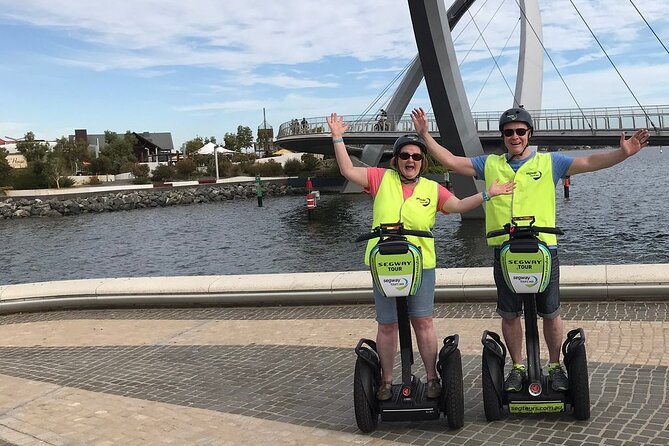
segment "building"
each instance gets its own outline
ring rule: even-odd
[[[171,132],[162,132],[158,133],[144,132],[141,133],[131,132],[136,138],[136,143],[133,149],[138,162],[169,162],[179,157],[179,152],[174,150]],[[83,140],[87,141],[92,152],[99,156],[100,151],[106,144],[104,134],[88,134],[86,129],[76,129],[74,135],[69,135],[69,139]]]

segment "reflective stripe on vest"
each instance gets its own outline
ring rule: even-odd
[[[383,176],[373,204],[373,216],[372,229],[378,226],[382,223],[386,224],[402,222],[406,229],[430,231],[434,226],[438,200],[438,184],[431,180],[421,177],[415,186],[412,195],[404,201],[399,173],[391,169],[387,169]],[[436,267],[436,256],[433,238],[427,238],[408,236],[407,239],[412,243],[421,248],[423,259],[423,266],[427,269]],[[365,254],[365,263],[369,266],[369,253],[379,240],[373,239],[368,242]]]
[[[550,154],[536,153],[533,157],[522,165],[516,173],[512,170],[507,161],[506,155],[489,155],[486,160],[484,168],[486,187],[487,190],[496,178],[501,184],[513,180],[516,184],[513,194],[496,196],[486,203],[486,232],[502,228],[506,224],[511,222],[511,217],[535,216],[535,226],[555,227],[555,184],[553,180],[552,158]],[[541,233],[539,238],[551,246],[557,245],[557,239],[555,235]],[[498,246],[508,239],[507,235],[487,239],[489,246]]]

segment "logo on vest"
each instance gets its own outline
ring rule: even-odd
[[[421,205],[425,207],[429,206],[431,202],[430,198],[424,198],[416,197],[416,199]]]
[[[542,176],[542,175],[541,171],[530,171],[526,172],[526,176],[527,175],[533,179],[535,180],[539,180]]]

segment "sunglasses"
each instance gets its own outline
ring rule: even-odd
[[[424,158],[422,154],[418,153],[410,154],[406,152],[402,152],[398,154],[398,157],[403,160],[407,160],[411,158],[415,161],[422,161]]]
[[[514,135],[514,131],[517,136],[523,136],[530,130],[526,128],[517,128],[515,129],[504,129],[503,131],[503,135],[507,137],[510,137]]]

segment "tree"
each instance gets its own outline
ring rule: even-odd
[[[60,189],[61,179],[66,174],[66,161],[64,157],[62,148],[57,148],[55,147],[47,153],[46,160],[44,167],[44,173],[49,181],[49,184],[55,184],[57,189]]]
[[[240,125],[237,129],[237,134],[227,133],[224,136],[224,144],[227,149],[236,151],[240,152],[242,148],[247,148],[253,146],[253,134],[250,127]]]
[[[188,141],[182,144],[182,151],[186,157],[192,157],[205,145],[203,138],[197,135],[195,138]]]
[[[57,140],[54,149],[61,152],[63,160],[65,161],[66,171],[71,174],[76,173],[77,165],[81,164],[84,161],[88,161],[92,155],[87,141],[83,140],[70,140],[64,136]]]
[[[237,136],[234,134],[230,133],[226,133],[224,136],[224,146],[229,150],[239,151],[240,149],[238,148],[237,141]]]
[[[7,184],[9,180],[9,176],[12,169],[7,160],[8,151],[4,148],[0,146],[0,186]]]
[[[251,128],[247,126],[243,126],[239,125],[237,129],[237,135],[236,139],[238,149],[240,152],[242,148],[248,148],[253,146],[253,134]]]
[[[134,154],[134,147],[137,141],[135,136],[128,130],[121,138],[117,133],[109,131],[105,131],[105,139],[106,145],[101,149],[100,154],[108,158],[111,164],[111,168],[109,173],[115,174],[120,173],[120,166],[129,161],[133,163],[137,162],[137,158]]]
[[[30,131],[25,134],[24,140],[17,143],[16,147],[17,151],[25,157],[27,163],[30,163],[34,161],[43,161],[49,148],[47,144],[36,141],[33,132]]]

